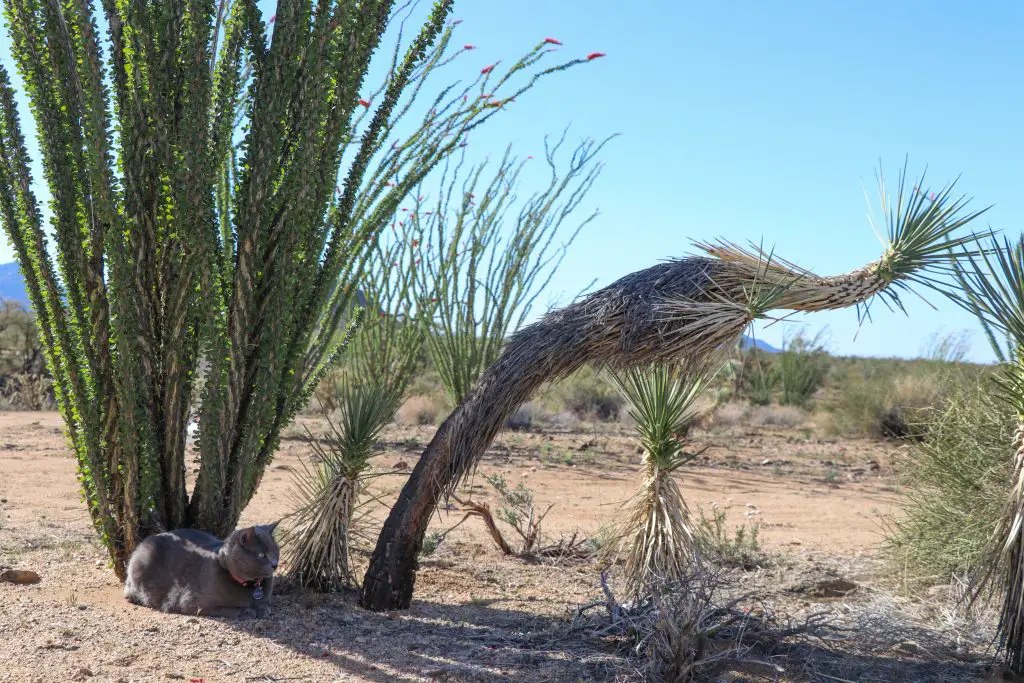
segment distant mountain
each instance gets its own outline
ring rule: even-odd
[[[22,277],[17,263],[13,263],[0,264],[0,299],[13,300],[28,306],[29,300],[25,287],[24,281]]]
[[[781,350],[763,341],[747,336],[742,336],[740,343],[741,348],[745,350],[753,347],[759,350],[769,353],[777,353]]]

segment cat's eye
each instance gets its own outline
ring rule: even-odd
[[[266,553],[262,553],[262,552],[258,554],[258,556],[259,558],[264,559],[266,558]]]

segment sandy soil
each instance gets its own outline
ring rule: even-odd
[[[435,554],[423,559],[413,608],[404,612],[372,614],[359,610],[352,595],[310,595],[294,591],[275,596],[275,614],[267,620],[237,622],[161,614],[126,603],[93,533],[78,491],[74,462],[63,440],[61,420],[55,413],[0,413],[0,565],[37,571],[44,580],[33,586],[0,585],[0,681],[355,681],[490,680],[529,681],[638,680],[635,664],[616,640],[569,628],[577,607],[601,599],[600,568],[590,560],[537,565],[500,555],[474,518],[451,533]],[[979,647],[984,635],[945,647],[954,635],[940,599],[931,612],[891,593],[893,582],[877,559],[881,517],[893,511],[898,495],[893,446],[874,442],[816,440],[810,430],[730,427],[696,433],[697,446],[706,448],[695,466],[684,468],[679,480],[690,506],[725,509],[730,525],[757,522],[764,550],[776,558],[768,567],[741,574],[739,584],[795,619],[817,610],[849,622],[880,614],[907,627],[886,641],[851,643],[849,653],[803,654],[798,666],[786,663],[765,680],[838,680],[837,671],[851,680],[983,680],[993,673]],[[619,429],[587,429],[578,433],[502,433],[481,466],[480,473],[501,473],[511,482],[526,481],[541,508],[554,504],[543,529],[551,539],[576,531],[591,535],[609,521],[640,480],[636,441]],[[309,449],[294,426],[243,518],[243,523],[269,522],[290,511],[290,472]],[[388,428],[376,466],[412,468],[433,427]],[[847,597],[831,597],[813,587],[838,577],[857,586]],[[386,498],[395,496],[407,476],[399,473],[379,479]],[[435,519],[435,529],[450,528],[463,515],[454,510]],[[466,493],[487,501],[490,488],[478,477]],[[943,641],[943,655],[923,640]],[[724,673],[718,680],[747,680]],[[315,419],[300,419],[316,429]]]

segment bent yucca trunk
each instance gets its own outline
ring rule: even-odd
[[[951,271],[952,250],[972,243],[978,236],[957,237],[952,234],[979,214],[963,212],[967,200],[951,200],[952,185],[943,189],[934,203],[909,192],[902,175],[895,205],[888,203],[883,186],[883,209],[887,218],[888,245],[880,261],[843,276],[822,278],[757,250],[747,251],[725,243],[705,246],[711,257],[694,257],[662,264],[629,275],[567,307],[554,311],[513,335],[498,360],[485,371],[466,400],[443,422],[412,473],[381,532],[362,587],[361,604],[371,609],[407,608],[411,602],[418,554],[427,525],[440,497],[450,494],[472,470],[504,422],[541,384],[564,377],[588,362],[624,369],[652,363],[686,360],[699,366],[735,345],[748,324],[773,309],[818,311],[868,303],[876,295],[899,307],[899,292],[915,284],[936,288],[933,274]]]
[[[364,92],[366,70],[395,9],[393,0],[353,2],[280,1],[271,39],[255,0],[101,0],[109,40],[101,41],[92,3],[42,0],[3,0],[14,55],[36,122],[52,217],[48,230],[35,195],[13,87],[0,67],[0,215],[25,277],[91,515],[121,577],[128,555],[145,535],[164,528],[195,526],[223,535],[233,528],[277,447],[281,432],[343,347],[345,332],[339,329],[367,248],[406,195],[475,128],[542,76],[587,60],[577,59],[538,72],[534,67],[547,53],[541,43],[503,72],[488,68],[466,85],[444,89],[402,141],[392,136],[433,70],[449,62],[451,0],[439,0],[410,42],[396,44],[384,84]],[[198,442],[200,469],[192,491],[186,484],[186,431],[194,401],[200,357],[204,359]]]

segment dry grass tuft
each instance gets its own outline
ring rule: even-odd
[[[396,423],[403,426],[410,426],[433,425],[437,424],[446,411],[445,401],[439,397],[423,395],[414,395],[405,401],[396,412],[394,418]]]

